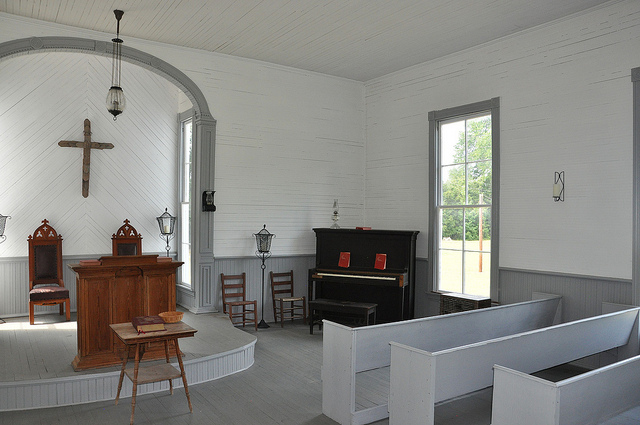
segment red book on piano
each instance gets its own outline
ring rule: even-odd
[[[350,264],[350,252],[341,252],[340,254],[338,266],[341,267],[348,268]]]
[[[386,265],[387,255],[385,254],[376,254],[376,257],[374,267],[375,269],[384,270],[386,269]]]

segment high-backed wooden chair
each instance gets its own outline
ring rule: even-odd
[[[246,275],[244,272],[239,275],[229,275],[221,274],[223,308],[223,312],[228,314],[232,323],[236,325],[242,324],[243,328],[248,323],[253,323],[256,330],[258,325],[257,316],[257,301],[246,300]]]
[[[130,223],[128,219],[125,219],[123,224],[112,237],[112,256],[119,256],[142,255],[142,237]]]
[[[274,320],[277,324],[279,318],[282,328],[285,319],[293,320],[301,317],[306,325],[307,310],[306,309],[306,296],[297,297],[293,296],[293,271],[292,271],[279,273],[270,272],[270,278],[274,316]]]
[[[49,223],[45,218],[42,223],[28,239],[29,253],[29,315],[30,325],[34,324],[34,305],[46,306],[59,304],[60,308],[60,315],[64,314],[66,309],[66,320],[70,321],[70,303],[69,290],[64,287],[62,255],[62,238]]]

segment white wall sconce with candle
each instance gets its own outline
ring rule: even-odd
[[[556,202],[560,201],[564,201],[564,171],[559,172],[555,172],[553,190],[553,198]]]

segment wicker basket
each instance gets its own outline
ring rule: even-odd
[[[183,312],[171,311],[166,311],[168,312],[163,312],[158,314],[163,320],[166,323],[175,323],[181,321],[184,314]]]

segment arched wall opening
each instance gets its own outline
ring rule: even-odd
[[[192,103],[194,112],[193,155],[193,191],[192,198],[194,203],[191,214],[192,232],[192,288],[179,288],[178,302],[193,311],[215,311],[215,291],[211,290],[213,263],[213,220],[212,213],[202,212],[198,194],[205,190],[214,190],[214,151],[216,122],[211,116],[207,102],[202,92],[192,80],[177,68],[154,56],[124,45],[122,51],[123,60],[157,74],[180,89]],[[111,57],[111,43],[88,39],[69,37],[31,37],[0,43],[0,62],[21,55],[54,52],[76,52]],[[102,104],[96,107],[104,108]],[[152,238],[157,235],[147,235]]]

